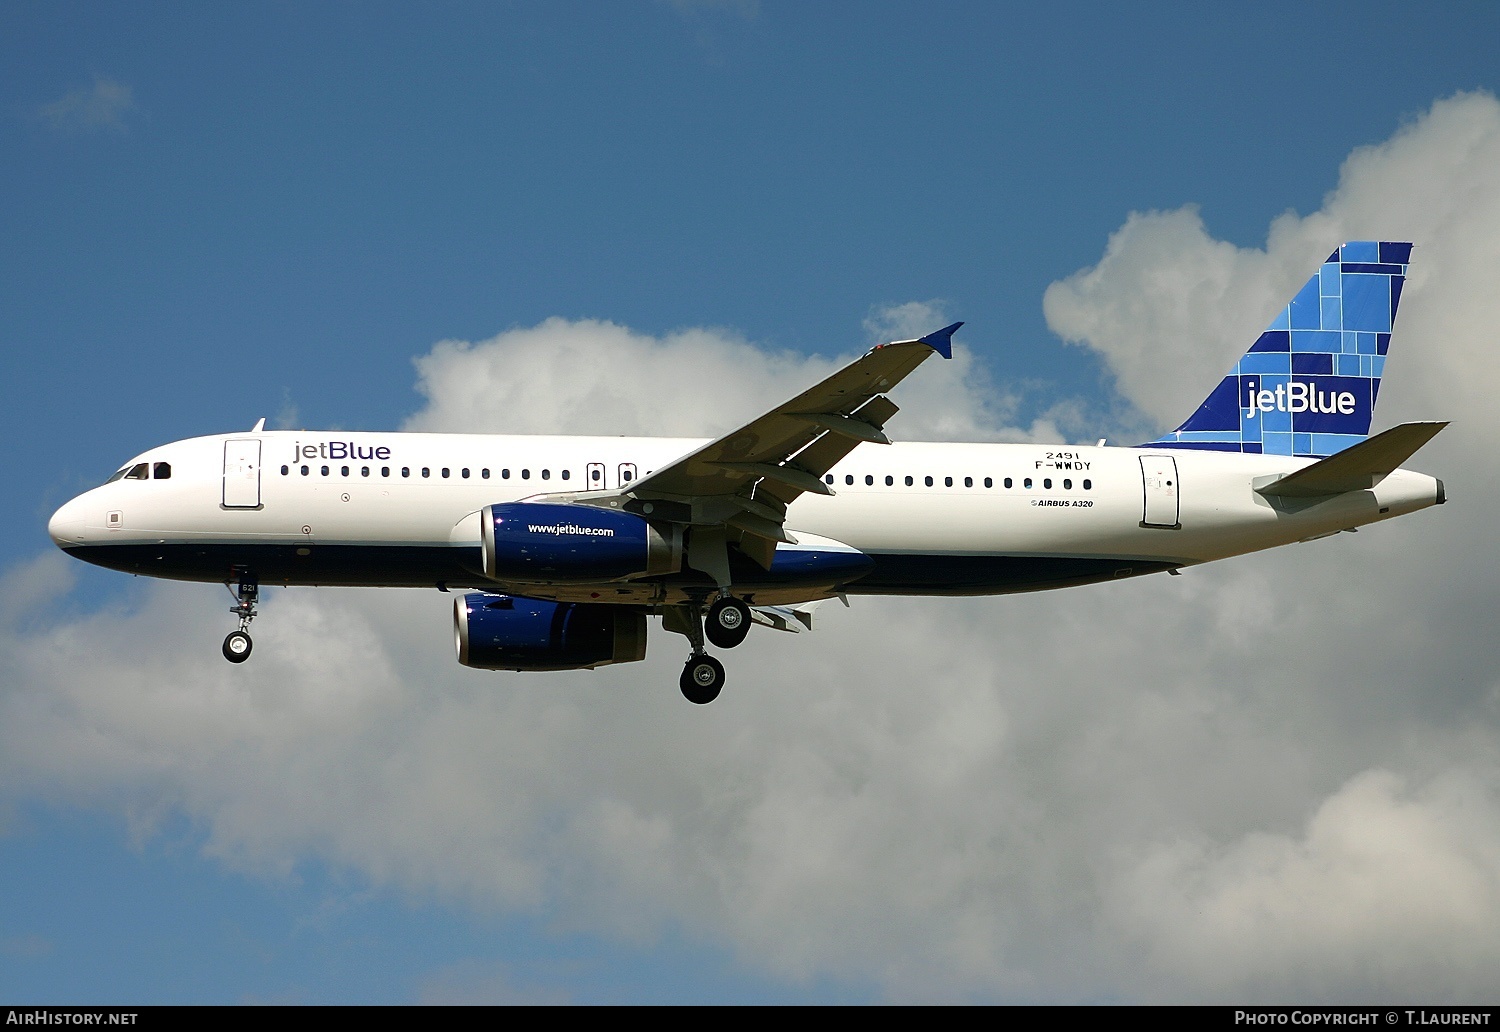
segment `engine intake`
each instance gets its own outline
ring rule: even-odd
[[[682,527],[671,525],[662,530],[638,515],[584,504],[540,503],[505,503],[488,506],[480,512],[484,573],[496,581],[590,582],[678,572],[683,562]]]
[[[522,597],[473,592],[455,600],[454,622],[459,663],[479,669],[544,671],[588,668],[645,659],[647,631],[645,612],[630,607],[601,604],[560,603]]]

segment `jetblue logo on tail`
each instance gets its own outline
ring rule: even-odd
[[[1246,410],[1246,419],[1254,419],[1257,412],[1270,412],[1274,411],[1292,413],[1306,412],[1349,415],[1356,412],[1356,399],[1354,393],[1347,391],[1320,390],[1316,384],[1296,381],[1277,385],[1273,390],[1257,389],[1255,379],[1246,379],[1247,393],[1242,407]]]
[[[1328,456],[1367,438],[1410,256],[1410,243],[1350,242],[1335,251],[1259,337],[1231,371],[1187,421],[1149,446],[1321,457]]]

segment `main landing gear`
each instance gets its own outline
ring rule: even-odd
[[[690,702],[701,705],[714,701],[721,692],[725,679],[724,667],[719,661],[706,653],[695,653],[688,659],[680,678],[680,688],[685,698]]]
[[[729,595],[718,599],[709,608],[705,624],[705,632],[710,642],[721,648],[733,648],[743,642],[749,631],[752,621],[749,607],[742,601]]]
[[[238,603],[229,611],[239,617],[239,629],[226,636],[222,646],[222,652],[226,660],[232,663],[243,663],[249,658],[253,644],[247,628],[256,615],[256,604],[258,600],[258,581],[246,574],[241,574],[237,591],[231,591]]]
[[[718,660],[707,654],[704,644],[704,636],[717,647],[732,648],[741,643],[748,633],[752,621],[749,607],[741,600],[724,594],[710,605],[705,619],[699,601],[680,606],[682,626],[672,628],[686,634],[693,649],[680,677],[680,688],[687,701],[700,705],[710,703],[719,696],[725,681],[724,667]]]

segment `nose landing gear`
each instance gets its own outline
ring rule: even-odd
[[[245,662],[249,657],[253,647],[253,642],[248,632],[249,623],[256,617],[256,604],[258,600],[258,582],[251,576],[242,573],[236,591],[231,590],[238,603],[229,611],[239,617],[239,628],[225,637],[222,647],[222,652],[226,660],[236,664]]]

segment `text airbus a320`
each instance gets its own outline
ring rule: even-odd
[[[1368,434],[1412,247],[1404,242],[1350,242],[1336,249],[1186,422],[1160,439],[1135,447],[891,442],[886,431],[899,409],[887,394],[933,353],[949,359],[957,323],[916,340],[884,344],[786,403],[716,440],[283,431],[254,430],[168,443],[130,460],[106,483],[67,502],[48,523],[56,545],[79,559],[132,574],[229,584],[240,624],[223,642],[226,659],[245,662],[261,584],[462,588],[453,612],[458,659],[472,668],[534,671],[591,668],[644,659],[650,616],[690,642],[679,688],[695,704],[714,700],[725,682],[724,668],[706,647],[734,648],[755,625],[786,631],[809,630],[817,601],[854,595],[985,595],[1080,585],[1165,571],[1337,533],[1445,502],[1443,482],[1399,467],[1447,423],[1409,423]]]

